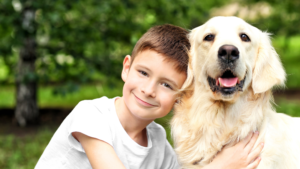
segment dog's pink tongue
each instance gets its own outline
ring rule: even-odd
[[[237,84],[238,78],[236,77],[234,78],[219,78],[219,82],[223,85],[221,86],[228,87],[233,87]]]

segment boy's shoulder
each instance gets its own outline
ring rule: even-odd
[[[99,98],[91,100],[83,100],[78,103],[71,112],[68,119],[72,121],[76,120],[83,121],[83,119],[92,120],[107,119],[111,119],[112,113],[115,109],[114,106],[114,102],[115,98],[110,99],[106,97],[102,97],[100,98]]]
[[[151,138],[153,139],[156,144],[156,147],[160,150],[160,154],[163,150],[164,153],[162,153],[164,157],[161,157],[164,159],[161,167],[159,168],[170,168],[175,169],[179,168],[179,164],[178,163],[176,154],[171,145],[168,141],[167,138],[165,129],[159,124],[153,121],[153,122],[148,125],[146,129],[150,129],[150,131],[148,130],[152,136]]]
[[[163,142],[166,140],[166,132],[163,126],[162,126],[154,121],[150,123],[147,127],[147,131],[148,131],[151,136],[152,134],[152,138],[157,140],[157,139]]]
[[[101,104],[102,103],[106,104],[104,103],[110,102],[108,101],[113,99],[110,99],[105,96],[102,97],[90,100],[84,100],[80,101],[77,105],[86,105],[98,103]]]
[[[91,100],[83,100],[78,103],[75,107],[74,109],[78,109],[86,111],[89,110],[93,109],[98,111],[103,112],[107,111],[107,110],[112,108],[113,104],[115,98],[111,98],[111,99],[104,96],[104,97],[99,98]]]
[[[166,131],[165,130],[160,124],[159,124],[154,121],[150,123],[147,127],[148,129],[152,129],[157,130],[155,129],[160,130]]]

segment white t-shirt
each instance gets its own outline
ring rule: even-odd
[[[56,132],[48,145],[44,151],[35,168],[40,169],[54,168],[57,169],[92,169],[91,165],[80,143],[72,136],[71,132],[80,132],[86,135],[106,142],[112,146],[119,158],[127,169],[174,169],[179,167],[176,155],[166,138],[166,134],[164,128],[155,122],[150,123],[147,127],[148,147],[141,146],[131,139],[122,126],[117,116],[114,104],[115,99],[110,99],[103,97],[98,99],[81,101],[66,118]]]

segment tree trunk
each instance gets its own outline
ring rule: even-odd
[[[35,14],[35,10],[29,8],[25,8],[22,12],[23,16],[21,21],[22,27],[21,32],[23,35],[23,45],[20,50],[18,63],[17,67],[16,84],[16,102],[15,117],[17,121],[22,127],[31,122],[36,120],[38,116],[37,97],[37,80],[35,70],[36,50],[36,46],[35,35],[36,29],[34,21]]]

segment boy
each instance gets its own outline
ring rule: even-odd
[[[44,152],[35,168],[110,168],[117,169],[122,168],[139,169],[143,169],[147,168],[152,169],[168,169],[179,168],[176,156],[172,148],[166,139],[166,134],[164,129],[159,125],[154,122],[154,119],[163,117],[168,114],[171,110],[178,97],[178,92],[187,77],[188,53],[190,46],[187,36],[188,32],[182,28],[170,25],[154,26],[146,32],[137,43],[134,48],[131,56],[126,56],[123,63],[122,78],[125,83],[123,89],[123,96],[110,99],[104,97],[93,100],[83,101],[79,103],[65,120],[56,132]],[[228,154],[228,149],[220,154],[212,164],[211,168],[227,165],[232,168],[237,165],[240,168],[249,165],[239,164],[242,160],[238,156],[233,159],[227,159],[229,153],[240,155],[244,151],[231,148]],[[239,144],[239,147],[251,147],[253,141],[257,139],[257,133],[250,142],[251,135]],[[257,150],[252,153],[251,162],[259,154],[260,150]],[[260,160],[256,160],[252,165],[256,166]],[[228,161],[234,164],[229,164]]]

